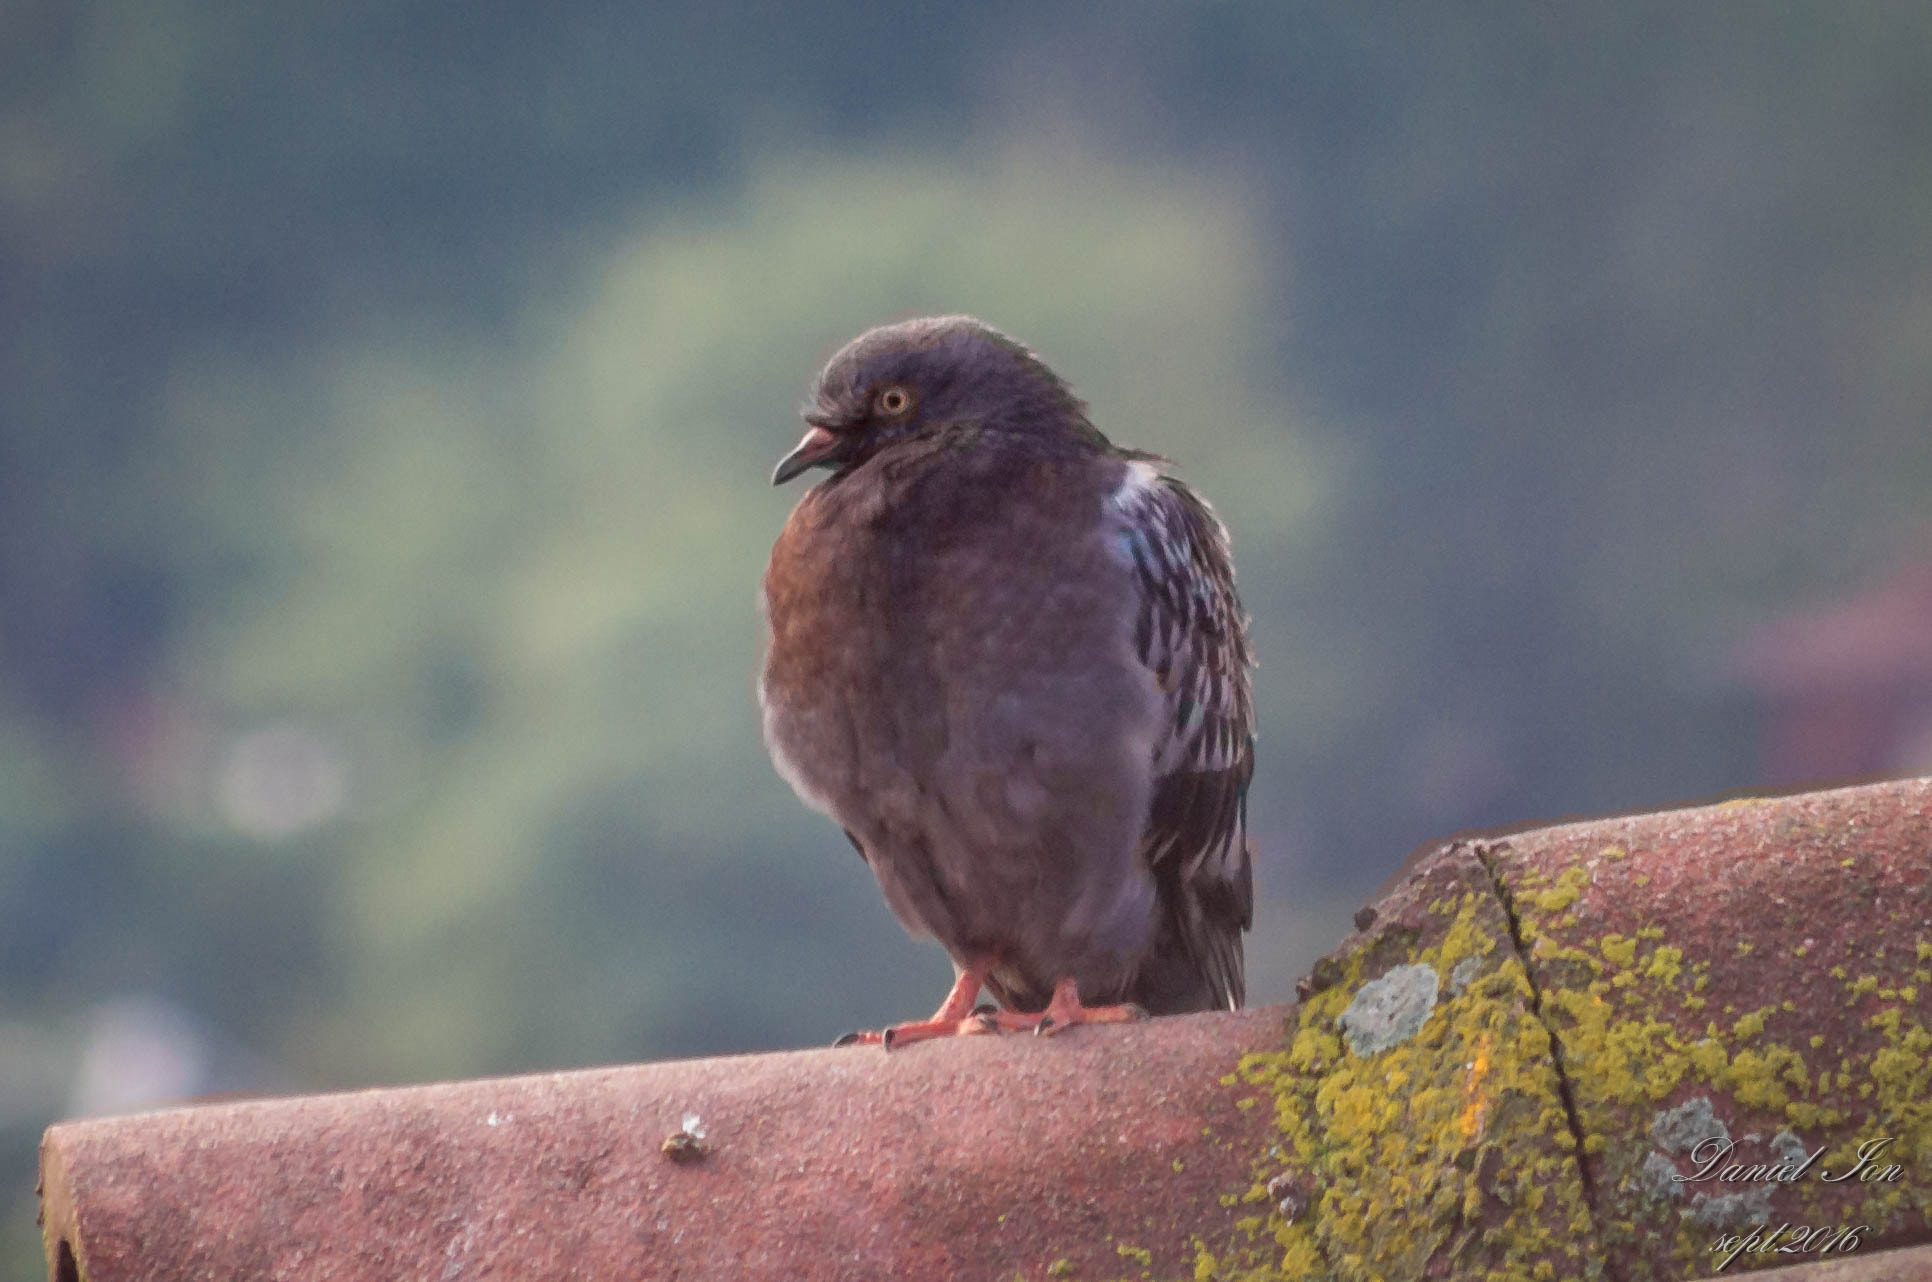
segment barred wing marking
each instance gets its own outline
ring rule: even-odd
[[[1246,832],[1245,799],[1253,768],[1253,716],[1246,620],[1236,593],[1227,531],[1206,503],[1180,480],[1162,474],[1146,460],[1134,459],[1111,502],[1120,525],[1116,535],[1134,566],[1140,601],[1135,622],[1134,649],[1165,694],[1165,719],[1155,742],[1153,799],[1142,849],[1183,944],[1206,974],[1219,1001],[1233,1009],[1245,996],[1240,935],[1252,922],[1252,859]]]

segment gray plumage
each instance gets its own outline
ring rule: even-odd
[[[774,480],[820,465],[833,473],[801,498],[774,546],[764,585],[770,643],[759,688],[766,739],[778,768],[805,801],[838,821],[874,871],[896,916],[914,933],[934,935],[961,969],[990,961],[986,985],[1008,1008],[1036,1012],[1069,975],[1087,1004],[1133,1002],[1153,1013],[1240,1006],[1244,996],[1241,936],[1251,922],[1252,878],[1244,810],[1254,748],[1245,619],[1235,592],[1226,532],[1203,500],[1146,454],[1112,446],[1068,387],[1025,347],[969,317],[937,317],[870,330],[838,353],[820,374],[803,415],[811,428]]]

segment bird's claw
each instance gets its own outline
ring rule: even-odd
[[[880,1030],[848,1033],[834,1043],[835,1048],[857,1044],[877,1045],[888,1052],[916,1042],[947,1036],[977,1035],[1001,1032],[995,1007],[981,1007],[957,1019],[937,1018],[890,1026]]]
[[[1054,993],[1045,1010],[1033,1021],[1032,1028],[1036,1036],[1049,1036],[1075,1025],[1084,1024],[1138,1022],[1149,1018],[1148,1012],[1136,1003],[1120,1003],[1098,1006],[1087,1006],[1080,1001],[1075,983],[1070,979],[1062,979],[1055,987]]]

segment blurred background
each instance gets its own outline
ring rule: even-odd
[[[1918,4],[1518,6],[1196,4],[709,5],[7,0],[0,19],[0,1268],[36,1276],[33,1146],[50,1120],[217,1092],[308,1090],[810,1044],[931,1009],[951,975],[938,948],[906,939],[837,829],[799,804],[766,763],[752,689],[762,639],[756,589],[770,541],[803,488],[767,485],[817,363],[864,326],[925,311],[973,311],[1034,345],[1086,395],[1106,432],[1174,457],[1228,520],[1254,626],[1262,736],[1251,810],[1261,856],[1250,996],[1275,1003],[1414,846],[1456,831],[1932,767],[1932,10]]]

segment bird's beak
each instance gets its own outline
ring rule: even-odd
[[[843,443],[840,436],[824,426],[813,424],[801,439],[796,447],[779,462],[772,476],[772,485],[782,485],[813,466],[832,460],[841,450]]]

